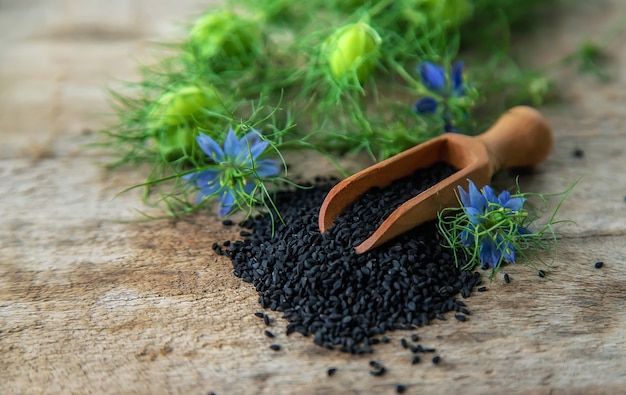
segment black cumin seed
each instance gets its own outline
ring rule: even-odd
[[[487,291],[487,287],[483,286],[478,288],[477,289],[478,292],[483,292]]]
[[[369,363],[370,366],[376,369],[379,369],[383,367],[383,365],[377,361],[373,360],[372,359]]]
[[[281,346],[277,344],[273,344],[269,346],[269,348],[275,351],[279,351],[281,348]]]
[[[381,342],[384,343],[389,343],[390,339],[386,336],[382,336],[381,338]]]
[[[248,237],[252,236],[252,233],[248,231],[240,231],[239,235],[243,237]]]
[[[266,314],[263,315],[264,323],[266,326],[270,326],[271,322],[270,317]]]
[[[575,158],[580,158],[584,157],[584,151],[581,149],[577,147],[577,149],[576,147],[572,153]]]
[[[333,375],[334,375],[337,370],[337,368],[333,367],[329,368],[328,367],[327,374],[329,377]]]
[[[595,263],[594,266],[597,269],[602,268],[602,267],[604,263],[603,261],[599,261]]]
[[[431,353],[436,351],[436,349],[434,348],[424,347],[422,348],[423,352],[427,352]]]
[[[459,311],[464,314],[466,315],[470,315],[470,311],[466,308],[460,308],[460,310]]]
[[[261,318],[262,318],[266,315],[262,312],[258,311],[259,312],[255,312],[255,316]]]
[[[467,318],[466,317],[465,315],[460,314],[456,314],[454,315],[457,320],[461,322],[465,322]]]
[[[507,284],[510,283],[510,277],[507,272],[506,274],[505,272],[504,277],[505,284],[506,282]]]
[[[264,332],[266,336],[270,338],[274,338],[275,337],[274,333],[270,332],[272,331],[266,330]]]
[[[404,349],[408,348],[408,343],[406,339],[404,338],[401,339],[401,344]]]
[[[410,350],[411,350],[412,354],[413,353],[423,352],[423,348],[422,346],[418,344],[418,345],[411,346]]]
[[[396,387],[396,393],[398,393],[400,394],[405,392],[406,390],[406,386],[401,384],[397,384]]]
[[[419,363],[421,361],[421,357],[418,355],[414,355],[412,358],[411,364],[413,365]]]
[[[226,219],[222,221],[222,224],[226,226],[231,226],[235,223],[233,221],[229,219]]]
[[[411,339],[414,343],[415,342],[419,341],[419,336],[417,334],[413,334],[411,335]]]
[[[380,368],[372,371],[370,371],[370,374],[374,376],[383,376],[386,371],[385,367],[381,366]]]
[[[538,276],[543,278],[544,277],[546,276],[546,273],[542,270],[538,270]]]
[[[433,364],[437,364],[441,362],[441,357],[438,355],[437,355],[432,358],[432,362]]]

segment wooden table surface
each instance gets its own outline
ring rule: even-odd
[[[173,221],[122,223],[115,220],[139,218],[135,209],[144,209],[137,191],[112,199],[121,190],[142,180],[143,169],[129,169],[106,173],[99,164],[109,158],[103,152],[84,148],[96,138],[92,131],[111,123],[105,89],[114,79],[136,79],[137,61],[153,57],[151,41],[170,40],[181,35],[178,23],[209,7],[206,0],[119,0],[0,1],[0,285],[0,393],[95,393],[268,394],[395,393],[395,384],[407,384],[407,393],[518,394],[626,394],[626,58],[626,34],[618,34],[608,47],[607,69],[612,78],[607,84],[567,66],[555,72],[561,101],[542,108],[556,134],[556,149],[534,174],[521,177],[524,190],[548,193],[563,191],[579,176],[584,176],[561,209],[560,216],[577,222],[560,228],[562,235],[550,275],[542,279],[522,265],[506,267],[513,281],[506,285],[500,277],[466,300],[472,314],[465,324],[451,319],[417,330],[424,344],[437,348],[443,362],[410,365],[410,356],[398,343],[408,332],[389,333],[392,343],[377,348],[373,356],[354,356],[322,349],[300,335],[285,336],[286,322],[275,312],[272,329],[283,348],[279,353],[269,350],[264,323],[253,314],[260,309],[254,287],[233,276],[230,261],[212,252],[211,243],[237,237],[237,230],[223,227],[214,217],[200,215]],[[626,21],[626,1],[562,1],[559,13],[547,13],[547,21],[517,45],[532,65],[548,65],[577,49],[584,38],[603,39]],[[384,363],[389,372],[381,377],[370,376],[368,362],[372,357]],[[299,168],[324,174],[331,168],[308,165]],[[504,173],[495,182],[508,187],[514,178]],[[338,367],[336,375],[327,378],[327,367]],[[582,159],[572,155],[574,148],[585,150]],[[595,270],[593,263],[602,260],[605,267]]]

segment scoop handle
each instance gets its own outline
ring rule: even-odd
[[[487,131],[477,137],[486,147],[492,166],[492,174],[504,168],[528,167],[536,165],[546,158],[551,151],[554,143],[554,139],[550,127],[545,119],[536,109],[525,106],[518,106],[511,109],[506,113]]]

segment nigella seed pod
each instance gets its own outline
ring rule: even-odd
[[[208,65],[213,71],[236,70],[242,69],[250,65],[254,59],[258,51],[260,39],[260,28],[258,23],[254,20],[240,16],[229,10],[221,10],[221,11],[204,15],[197,21],[190,31],[187,42],[188,50],[199,63]]]
[[[213,88],[209,88],[192,85],[181,85],[163,94],[152,104],[152,108],[148,116],[147,125],[157,141],[158,150],[167,161],[172,161],[192,153],[195,142],[195,137],[198,133],[198,127],[212,129],[218,118],[210,113],[218,111],[221,106],[221,100]],[[199,149],[194,150],[199,153]]]
[[[360,84],[369,78],[380,56],[379,48],[381,44],[382,40],[378,33],[372,27],[365,23],[361,22],[344,26],[331,35],[327,41],[326,50],[326,58],[328,63],[329,71],[335,81],[340,81],[345,78],[355,77]]]

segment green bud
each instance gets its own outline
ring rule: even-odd
[[[172,91],[164,93],[154,104],[153,109],[150,114],[149,119],[152,128],[158,128],[167,125],[171,126],[186,123],[200,122],[207,117],[206,111],[218,109],[221,104],[220,99],[213,89],[203,89],[195,85],[185,85],[179,87]]]
[[[199,154],[199,149],[196,145],[195,141],[195,137],[198,133],[198,128],[188,125],[179,125],[177,126],[173,126],[159,130],[156,136],[158,152],[166,161],[171,162],[179,159],[185,156],[189,156],[193,153]]]
[[[453,26],[459,26],[473,15],[473,3],[469,0],[424,0],[423,6],[428,15],[435,21],[445,22],[449,23]]]
[[[184,85],[165,93],[153,104],[153,108],[149,115],[148,126],[153,132],[157,143],[158,150],[166,160],[173,161],[191,153],[195,144],[195,137],[198,133],[198,126],[208,129],[213,129],[213,125],[218,121],[218,117],[209,113],[219,110],[222,104],[220,98],[214,90],[193,85]]]
[[[349,74],[355,72],[359,83],[363,83],[371,74],[380,55],[379,50],[382,41],[378,33],[366,23],[357,23],[342,27],[330,36],[327,42],[327,60],[330,72],[332,76],[337,82]]]
[[[253,60],[257,51],[260,39],[259,26],[254,20],[241,17],[229,10],[220,10],[222,11],[205,15],[197,21],[191,30],[188,39],[189,48],[199,62],[208,62],[214,69],[238,69],[248,66]]]

